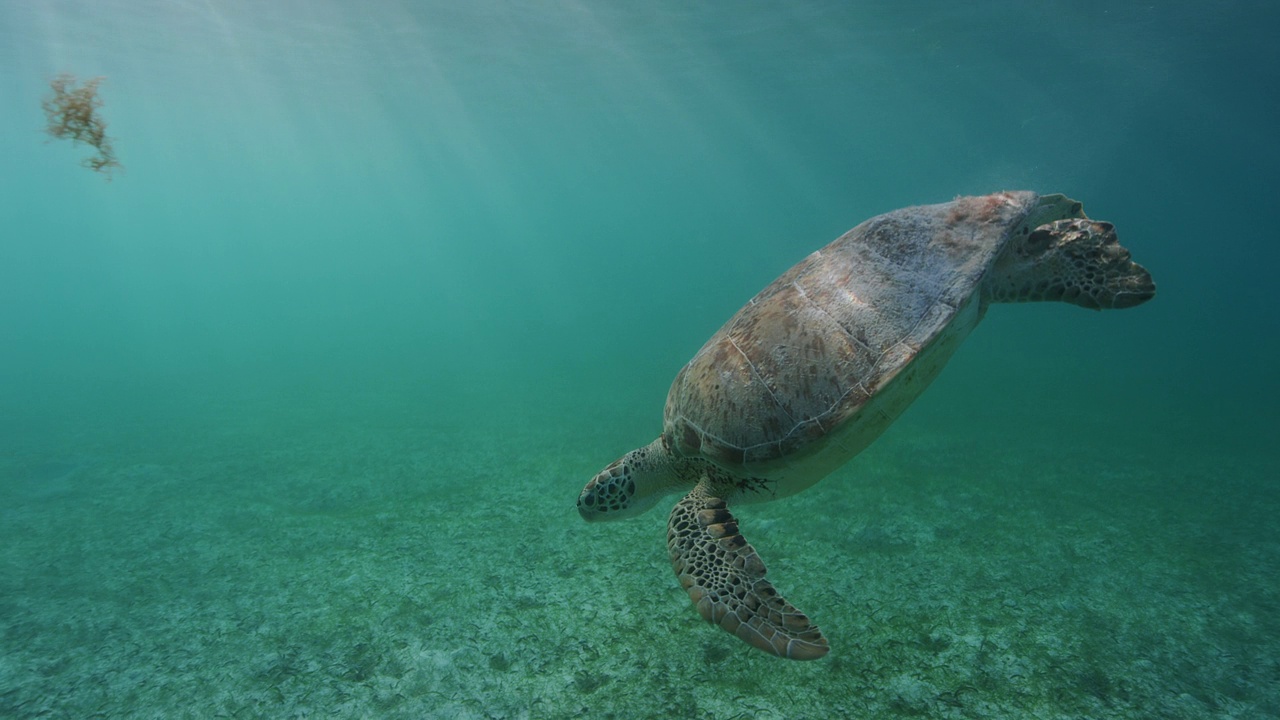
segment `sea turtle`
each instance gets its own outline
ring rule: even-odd
[[[817,659],[830,648],[820,630],[765,579],[765,565],[741,534],[728,504],[774,500],[807,488],[855,456],[881,434],[929,384],[993,302],[1064,301],[1092,309],[1129,308],[1151,299],[1156,291],[1150,275],[1119,245],[1112,224],[1087,219],[1080,203],[1059,194],[1041,196],[1024,190],[898,210],[867,220],[787,271],[739,310],[678,373],[667,396],[661,437],[609,464],[583,488],[576,505],[587,521],[611,520],[640,514],[672,491],[692,488],[670,513],[667,544],[676,575],[702,616],[757,648],[792,659]]]

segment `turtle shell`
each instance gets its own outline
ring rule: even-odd
[[[701,456],[732,472],[768,473],[769,468],[796,462],[823,445],[829,436],[859,416],[880,393],[902,395],[889,404],[899,412],[929,383],[892,383],[923,350],[946,336],[962,308],[969,308],[956,331],[961,340],[981,316],[980,281],[1013,232],[1029,232],[1042,218],[1040,196],[1029,192],[1012,192],[902,209],[869,219],[797,264],[754,297],[723,326],[679,372],[669,392],[664,415],[664,433],[669,448],[685,456]],[[870,442],[894,417],[868,424],[865,437],[836,453],[840,464]]]

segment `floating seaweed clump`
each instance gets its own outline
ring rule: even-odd
[[[109,180],[114,169],[124,169],[117,160],[109,137],[105,134],[106,124],[97,111],[104,103],[98,95],[98,88],[104,77],[95,77],[87,80],[79,87],[73,75],[64,73],[57,76],[49,83],[54,95],[43,99],[42,106],[48,122],[47,132],[56,139],[70,139],[74,142],[83,142],[95,148],[96,154],[82,161],[82,165],[95,171],[105,173]]]

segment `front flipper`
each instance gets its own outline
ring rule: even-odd
[[[779,656],[800,660],[821,658],[830,647],[821,632],[805,615],[779,595],[770,582],[765,579],[766,569],[753,547],[739,534],[737,521],[728,511],[724,500],[713,496],[703,482],[675,506],[670,516],[668,530],[668,546],[675,573],[703,617],[757,648]]]

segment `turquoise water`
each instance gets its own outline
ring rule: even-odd
[[[207,2],[18,0],[0,6],[0,717],[607,717],[1266,718],[1280,715],[1280,488],[1276,199],[1280,186],[1280,12],[1269,3],[785,3]],[[667,503],[637,520],[587,526],[573,508],[580,487],[607,462],[658,435],[666,389],[676,371],[740,304],[793,263],[870,215],[1004,188],[1066,193],[1109,222],[1160,287],[1147,306],[1103,314],[1060,305],[995,306],[931,389],[868,451],[809,492],[737,513],[779,588],[822,627],[834,649],[818,663],[790,663],[760,654],[700,620],[672,575],[664,546]],[[79,165],[89,149],[48,139],[40,102],[57,73],[104,77],[101,110],[123,169],[108,180]]]

